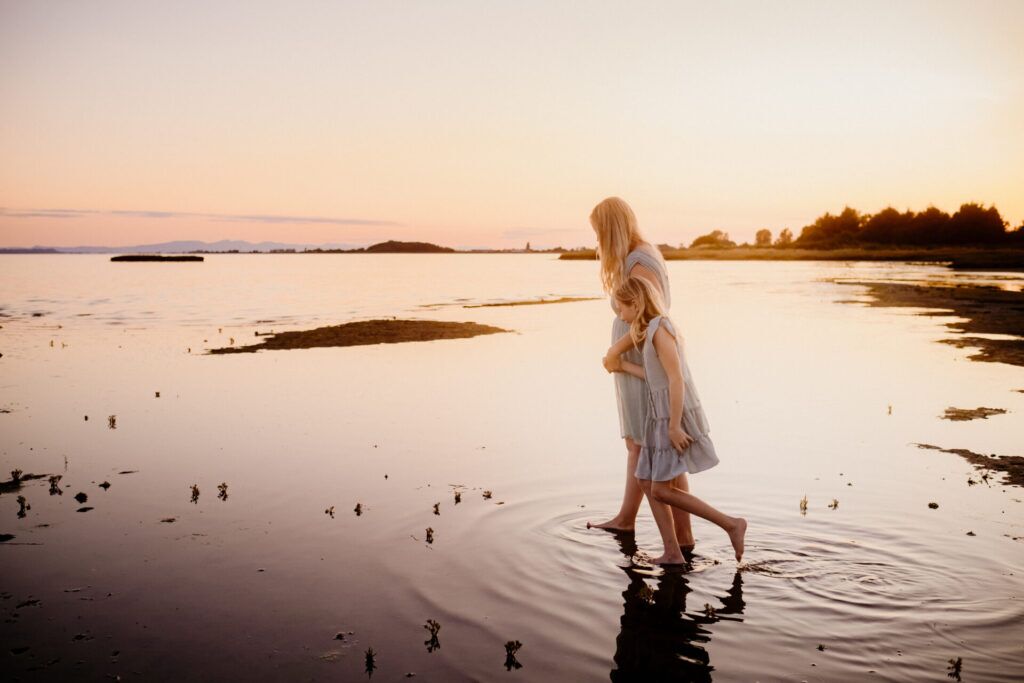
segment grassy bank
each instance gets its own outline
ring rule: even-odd
[[[763,248],[738,246],[730,248],[716,248],[662,249],[665,260],[805,260],[906,261],[929,262],[948,264],[955,268],[1024,270],[1024,249],[1004,248],[938,247],[934,248],[912,247],[856,247],[835,249]],[[593,249],[562,253],[560,260],[592,260],[597,257]]]

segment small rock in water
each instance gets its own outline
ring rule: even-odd
[[[939,507],[938,503],[934,502],[929,502],[927,506],[931,509],[936,509]]]
[[[78,492],[74,497],[77,502],[81,504],[86,502],[88,498],[87,494],[83,492]]]
[[[354,509],[354,511],[357,516],[361,516],[362,512],[362,507],[361,503],[357,503]]]
[[[155,393],[155,398],[160,398],[160,393],[161,392],[157,391]]]
[[[491,499],[493,494],[492,495],[492,491],[488,490],[484,490],[482,495],[484,499]]]
[[[225,502],[228,498],[228,491],[227,493],[228,485],[224,482],[223,482],[216,487],[219,489],[218,498]]]
[[[838,508],[838,501],[837,499],[833,499],[832,504],[831,502],[828,506],[829,508],[834,510]]]
[[[819,651],[823,651],[827,648],[822,644],[818,644],[817,648]]]
[[[433,504],[433,512],[434,514],[439,516],[440,514],[439,508],[440,504],[440,502]]]
[[[117,429],[117,419],[116,415],[108,415],[108,429]]]
[[[969,531],[965,534],[968,536],[976,536],[976,535],[973,531]]]
[[[454,495],[454,500],[455,504],[459,504],[461,501],[461,492],[455,490]]]
[[[200,494],[199,488],[197,484],[193,484],[191,487],[191,496],[190,500],[193,504],[197,504]]]
[[[177,520],[176,519],[175,517],[168,517],[160,520],[162,524],[163,523],[173,523]]]
[[[429,527],[425,529],[426,539],[426,543],[432,544],[434,540],[433,533],[434,535],[434,530]]]
[[[105,490],[109,489],[111,485],[108,481],[101,482],[103,483],[98,484],[99,487]]]
[[[90,506],[84,506],[77,509],[76,512],[87,512],[93,510],[94,508]]]

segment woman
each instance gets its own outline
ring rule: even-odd
[[[659,251],[643,239],[639,231],[634,213],[625,200],[610,196],[595,206],[589,219],[597,237],[601,279],[604,290],[610,295],[621,282],[629,276],[640,277],[649,282],[661,297],[666,311],[671,307],[671,295],[665,262]],[[621,434],[627,449],[625,490],[618,514],[610,520],[589,526],[616,531],[631,531],[644,494],[634,476],[637,466],[648,407],[646,386],[644,381],[627,373],[616,372],[614,376]],[[694,544],[689,514],[671,507],[677,539],[682,550],[693,550]],[[619,318],[616,301],[611,297],[612,310],[616,313],[612,326],[611,344],[629,332],[629,325]],[[687,475],[683,473],[672,482],[676,488],[689,491]],[[621,358],[637,364],[642,362],[638,350],[632,349]],[[606,357],[605,366],[610,371],[615,359]],[[652,500],[651,505],[666,505]]]

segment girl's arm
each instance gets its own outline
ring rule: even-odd
[[[681,428],[685,389],[683,378],[681,361],[676,339],[660,325],[654,334],[653,343],[659,359],[669,380],[670,404],[669,437],[674,447],[682,451],[694,440]]]
[[[635,364],[621,360],[621,355],[634,346],[632,339],[629,332],[612,344],[602,361],[602,363],[608,373],[620,371],[623,371],[643,379],[643,374],[637,375],[636,372],[643,373],[643,369]],[[626,365],[633,366],[631,370]]]
[[[644,368],[640,365],[630,362],[631,361],[620,360],[620,370],[643,380],[646,380]]]

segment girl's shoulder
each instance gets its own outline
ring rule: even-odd
[[[651,319],[648,325],[648,337],[652,339],[659,329],[663,329],[674,338],[678,338],[677,333],[671,321],[667,316],[659,315]]]

